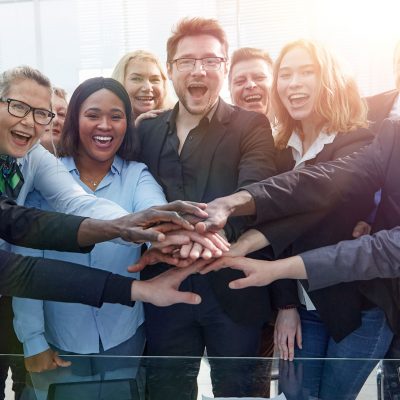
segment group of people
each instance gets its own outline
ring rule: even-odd
[[[316,42],[304,39],[285,44],[275,62],[263,49],[239,48],[229,57],[227,35],[216,20],[201,18],[179,20],[167,42],[167,73],[154,55],[141,49],[127,54],[117,63],[111,78],[91,78],[78,85],[68,104],[65,92],[53,87],[42,73],[29,67],[18,67],[0,74],[0,147],[1,237],[6,240],[0,259],[0,318],[2,332],[7,332],[4,352],[23,352],[27,371],[41,372],[73,365],[59,354],[83,354],[171,356],[191,356],[191,374],[173,372],[154,361],[146,364],[146,399],[197,399],[197,372],[205,349],[209,357],[214,396],[228,397],[268,395],[268,370],[263,384],[254,385],[251,376],[260,372],[255,364],[244,371],[238,366],[227,374],[213,357],[243,357],[272,356],[274,344],[282,359],[291,361],[296,357],[322,358],[304,367],[301,387],[295,398],[354,399],[375,364],[362,362],[347,368],[325,364],[323,358],[384,358],[398,329],[397,280],[391,278],[398,276],[396,252],[398,206],[395,181],[396,149],[400,124],[382,119],[400,116],[400,44],[395,51],[396,90],[390,93],[391,104],[383,116],[381,99],[362,99],[354,80],[345,74],[328,48]],[[219,94],[227,77],[233,105],[224,102]],[[167,77],[171,80],[178,102],[172,105],[168,92]],[[97,374],[104,366],[91,363],[86,374]],[[127,370],[130,377],[137,375],[138,365],[132,362]],[[17,362],[11,366],[16,378],[22,367]]]

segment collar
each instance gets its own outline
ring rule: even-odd
[[[206,115],[200,120],[198,126],[206,117],[210,123],[214,116],[215,114],[216,119],[220,121],[221,121],[222,117],[221,112],[218,112],[223,108],[219,106],[222,102],[222,98],[218,98],[216,102]],[[179,109],[179,102],[177,102],[169,116],[167,120],[167,124],[169,125],[169,132],[167,133],[171,134],[175,131],[176,123],[176,119]]]
[[[293,132],[288,141],[287,148],[291,148],[292,150],[293,157],[295,161],[295,168],[302,166],[308,161],[316,157],[323,149],[325,145],[333,142],[338,132],[329,132],[321,131],[316,139],[308,150],[304,155],[303,150],[302,141],[300,136],[297,132]]]
[[[123,164],[123,160],[117,155],[116,155],[111,166],[111,173],[121,175],[122,171]],[[79,173],[74,160],[73,157],[69,156],[67,157],[62,158],[62,160],[67,169],[70,173],[74,171],[74,172],[78,174]]]

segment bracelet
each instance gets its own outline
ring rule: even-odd
[[[298,307],[298,305],[294,304],[290,304],[288,305],[283,306],[279,307],[278,306],[278,310],[283,310],[294,309]]]

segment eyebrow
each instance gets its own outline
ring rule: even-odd
[[[307,64],[301,65],[297,68],[303,69],[311,67],[315,67],[315,64],[311,63],[312,64]],[[280,67],[279,70],[283,70],[287,69],[285,70],[293,69],[292,67],[288,66],[282,66],[284,67]]]
[[[88,112],[93,111],[99,112],[103,111],[99,108],[95,107],[90,107],[92,108],[89,108],[85,110],[84,111],[84,112]],[[121,112],[125,114],[125,111],[119,108],[113,108],[109,111],[114,112],[116,111]]]

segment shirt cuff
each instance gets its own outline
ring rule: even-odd
[[[40,353],[50,348],[50,347],[46,340],[43,333],[34,337],[27,340],[23,343],[24,357],[29,357]]]

